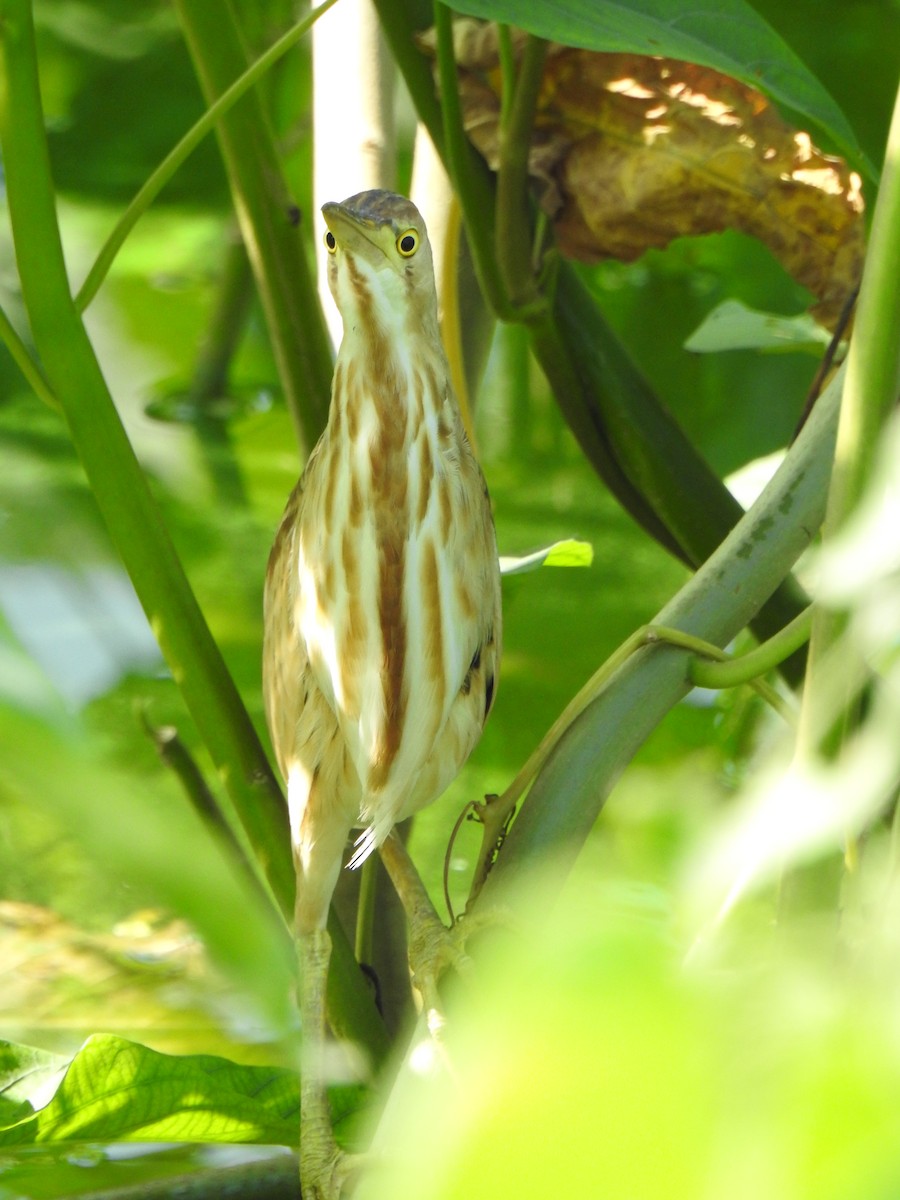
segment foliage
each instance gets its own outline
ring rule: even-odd
[[[223,1141],[293,1144],[299,1103],[297,1075],[284,1069],[238,1066],[210,1056],[166,1056],[121,1039],[101,1035],[91,1038],[72,1060],[50,1102],[32,1114],[18,1119],[3,1135],[3,1143],[134,1140]],[[27,1062],[27,1075],[33,1082],[36,1054],[23,1054],[23,1048],[6,1046],[6,1057],[11,1060],[4,1092],[9,1093],[9,1076],[20,1085]],[[47,1056],[52,1059],[52,1070],[59,1056]]]
[[[36,49],[28,0],[0,0],[0,127],[12,238],[2,232],[4,339],[13,357],[0,363],[0,858],[7,897],[56,908],[98,929],[147,904],[184,915],[210,955],[209,994],[229,980],[215,1053],[197,1054],[188,1028],[178,1056],[98,1031],[120,1027],[100,1001],[86,1028],[51,1031],[21,1011],[4,1013],[0,1136],[20,1194],[69,1195],[97,1185],[32,1155],[136,1139],[292,1143],[297,1092],[290,992],[290,858],[282,799],[265,757],[258,675],[261,582],[271,529],[322,417],[329,351],[309,272],[308,60],[304,49],[246,80],[254,86],[234,107],[226,85],[284,30],[290,13],[194,0],[140,4],[125,23],[115,3],[35,3]],[[452,996],[449,1041],[460,1087],[426,1068],[419,1036],[372,1131],[388,1165],[362,1182],[367,1196],[517,1194],[880,1196],[897,1190],[895,844],[885,823],[896,786],[896,554],[879,552],[898,527],[882,500],[897,483],[891,456],[873,457],[896,392],[896,171],[885,170],[881,211],[850,355],[846,411],[859,412],[864,444],[840,429],[853,468],[844,499],[830,498],[828,545],[806,583],[838,616],[816,624],[797,749],[742,694],[689,697],[686,652],[646,645],[579,701],[527,794],[484,890],[529,929],[527,938],[485,933],[477,1004]],[[823,519],[842,380],[831,381],[778,478],[746,519],[720,478],[791,439],[822,343],[797,317],[810,298],[753,240],[732,232],[649,250],[636,262],[574,268],[536,238],[525,175],[540,42],[501,66],[497,178],[471,150],[454,113],[446,9],[436,6],[441,104],[413,34],[433,18],[411,1],[376,6],[415,106],[449,165],[484,295],[510,324],[499,331],[476,411],[503,555],[517,561],[504,581],[505,653],[499,704],[475,760],[412,832],[413,852],[436,893],[450,827],[465,801],[506,788],[564,705],[635,628],[654,618],[722,647],[747,626],[774,633],[805,602],[789,570]],[[668,55],[745,81],[865,175],[868,211],[895,80],[883,67],[900,40],[891,4],[821,4],[800,28],[774,5],[633,0],[600,4],[471,0],[459,7],[583,49]],[[344,939],[329,995],[332,1022],[379,1064],[389,1040]],[[355,1141],[379,1076],[350,1059],[340,1069],[367,1080],[332,1093],[343,1137]],[[460,909],[478,851],[477,826],[465,823],[449,861],[451,899]],[[164,155],[215,104],[220,155],[197,135],[157,172]],[[555,542],[587,569],[519,575]],[[695,355],[683,343],[716,312],[738,326]],[[828,59],[831,17],[852,31],[832,79],[805,66]],[[117,257],[90,275],[92,260],[136,192]],[[835,740],[834,719],[865,685],[864,721]],[[158,730],[175,726],[189,765],[175,774]],[[185,803],[184,789],[214,798],[216,821]],[[169,957],[174,1012],[187,978]],[[760,355],[774,329],[786,353]],[[91,279],[74,305],[68,280]],[[235,221],[251,259],[230,243]],[[874,89],[863,112],[856,81]]]

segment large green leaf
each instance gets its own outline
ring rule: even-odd
[[[462,13],[511,24],[549,40],[596,51],[658,55],[708,66],[760,89],[783,106],[827,132],[839,149],[861,165],[866,165],[853,129],[826,89],[781,37],[745,0],[659,0],[459,0],[454,0],[453,7]]]
[[[213,1055],[169,1056],[114,1036],[100,1035],[90,1038],[73,1060],[53,1098],[39,1111],[0,1132],[1,1145],[93,1141],[161,1141],[230,1142],[296,1145],[299,1126],[299,1077],[283,1068],[238,1065]]]

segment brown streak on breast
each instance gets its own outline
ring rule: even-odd
[[[443,478],[438,490],[440,509],[440,531],[442,540],[445,544],[449,539],[453,516],[449,482]]]
[[[322,574],[321,589],[321,601],[329,610],[333,605],[336,597],[335,574],[335,564],[333,559],[330,555],[326,555]]]
[[[342,538],[341,549],[342,565],[344,570],[346,590],[351,594],[357,592],[359,587],[359,571],[358,552],[351,534],[348,529],[344,529]]]
[[[408,509],[408,463],[406,457],[407,422],[409,398],[398,376],[390,345],[374,319],[368,327],[367,349],[370,360],[366,367],[379,384],[377,392],[371,398],[375,406],[377,425],[369,450],[371,474],[370,485],[378,561],[378,620],[382,642],[385,724],[369,778],[373,787],[383,786],[399,748],[405,721],[407,694],[405,679],[407,644],[406,619],[403,602],[406,565],[406,547],[410,521]]]
[[[399,748],[403,728],[406,706],[405,672],[407,643],[405,618],[403,611],[403,583],[405,571],[405,538],[391,537],[379,541],[379,570],[378,615],[383,649],[385,722],[383,734],[371,774],[371,783],[377,787],[383,784]]]
[[[350,525],[355,529],[359,529],[362,524],[364,513],[364,501],[357,470],[351,470],[350,490],[348,514]]]
[[[429,396],[427,380],[423,374],[416,372],[415,379],[415,399],[414,428],[417,432],[421,430],[425,419],[426,398]]]
[[[456,581],[456,588],[457,600],[463,617],[468,620],[474,620],[477,615],[477,607],[468,581],[464,576],[458,575]]]
[[[421,525],[425,520],[429,503],[434,472],[434,467],[429,440],[426,431],[421,429],[418,439],[418,443],[420,457],[418,487],[417,521]]]
[[[339,473],[339,448],[335,443],[328,447],[327,456],[323,456],[322,470],[325,474],[325,487],[323,499],[323,518],[327,528],[332,525],[334,518],[334,510],[335,496]]]
[[[359,408],[360,400],[356,377],[355,365],[352,361],[347,367],[345,396],[346,402],[346,415],[347,437],[349,441],[355,443],[359,434]]]
[[[438,376],[431,361],[425,361],[422,366],[425,395],[429,407],[436,409],[440,407],[443,397],[440,392]]]
[[[347,270],[353,287],[358,308],[360,326],[367,334],[365,374],[368,378],[377,379],[387,385],[393,372],[389,345],[381,328],[370,291],[362,274],[357,267],[351,255],[347,256]]]
[[[278,568],[286,548],[285,544],[291,537],[297,521],[303,487],[302,478],[294,488],[288,500],[274,539],[267,565],[267,578],[270,582],[273,575]]]

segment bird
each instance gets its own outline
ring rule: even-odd
[[[325,988],[330,954],[327,915],[351,833],[358,830],[347,865],[354,869],[385,843],[395,824],[434,801],[454,779],[478,742],[496,693],[502,633],[499,562],[490,498],[481,468],[466,435],[440,334],[432,252],[423,218],[410,199],[378,188],[323,205],[329,286],[342,319],[343,334],[335,365],[327,425],[287,503],[268,561],[264,593],[263,694],[272,744],[286,787],[296,880],[295,933],[300,970],[299,1004],[305,1052],[301,1091],[301,1183],[305,1200],[337,1200],[351,1168],[348,1157],[336,1146],[329,1120],[321,1049],[325,1036]]]

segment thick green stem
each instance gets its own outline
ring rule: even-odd
[[[308,454],[324,427],[329,404],[332,368],[330,343],[304,247],[296,225],[296,210],[285,183],[274,136],[258,88],[249,92],[222,114],[215,128],[224,159],[243,236],[254,272],[288,405],[302,450]],[[243,41],[230,4],[205,0],[174,0],[206,101],[213,106],[248,68]]]
[[[508,113],[501,122],[500,154],[497,181],[496,227],[496,256],[507,294],[515,306],[534,303],[538,297],[532,250],[533,241],[528,184],[529,156],[533,123],[542,76],[547,43],[530,35],[525,42],[517,76],[511,85],[506,76],[514,67],[504,63],[504,91],[511,86],[512,98]]]
[[[485,896],[520,874],[531,863],[555,858],[561,883],[594,824],[612,787],[643,741],[689,688],[684,650],[658,644],[631,654],[602,693],[573,721],[549,755],[522,807],[484,889]],[[716,552],[654,620],[653,624],[679,629],[720,647],[742,629],[790,570],[797,557],[806,548],[822,520],[835,435],[841,380],[839,376],[821,397],[812,416],[772,483]]]
[[[436,1],[434,8],[438,68],[441,94],[442,136],[440,144],[445,165],[452,181],[466,220],[466,230],[473,253],[473,261],[482,291],[495,314],[500,315],[507,305],[506,293],[493,250],[493,215],[495,211],[494,188],[487,168],[465,136],[456,77],[456,67],[452,36],[452,15],[446,5]],[[483,220],[472,222],[470,217],[473,212],[485,213]]]

